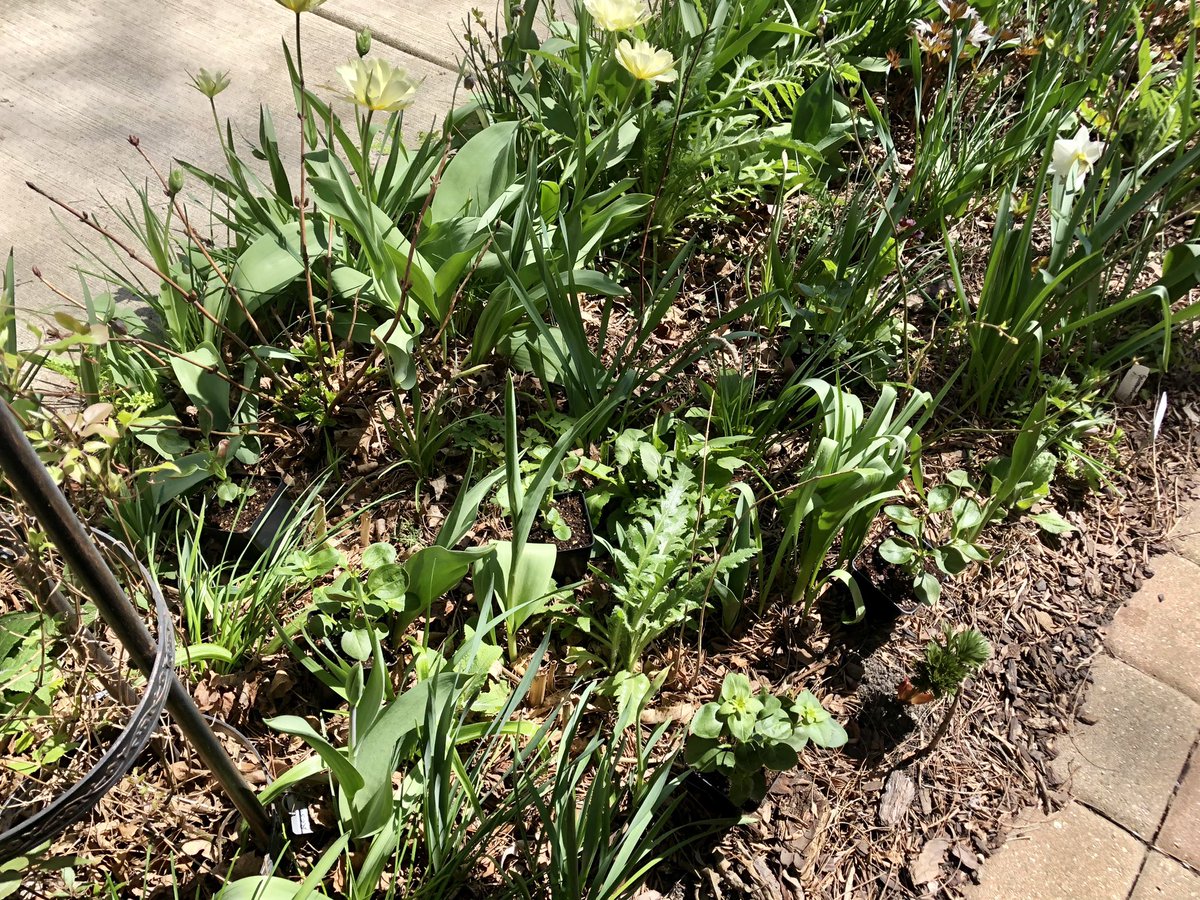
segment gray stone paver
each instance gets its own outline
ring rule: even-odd
[[[1170,687],[1120,661],[1101,654],[1092,665],[1093,681],[1084,707],[1094,725],[1077,728],[1070,737],[1057,764],[1066,767],[1070,775],[1072,794],[1147,841],[1154,837],[1200,729],[1200,706]]]
[[[1168,858],[1152,850],[1148,855],[1131,900],[1200,900],[1200,877],[1174,860]]]
[[[1021,816],[1007,845],[988,861],[982,872],[980,884],[967,889],[966,896],[971,900],[1125,900],[1134,884],[1145,853],[1143,844],[1127,832],[1078,803],[1072,802],[1050,819],[1034,813]]]
[[[1200,869],[1200,768],[1194,755],[1191,764],[1184,776],[1156,842],[1156,846],[1195,868]]]
[[[1200,649],[1200,566],[1174,554],[1154,560],[1154,574],[1115,616],[1106,643],[1114,655],[1200,702],[1200,667],[1196,663],[1196,656]]]

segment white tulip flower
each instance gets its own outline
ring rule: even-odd
[[[369,110],[389,112],[403,110],[412,104],[420,82],[412,78],[406,70],[377,58],[372,60],[355,59],[336,69],[346,88],[345,98],[354,103]]]

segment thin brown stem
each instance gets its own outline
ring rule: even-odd
[[[183,225],[188,238],[199,250],[239,307],[258,338],[264,345],[267,341],[256,321],[250,313],[239,292],[215,261],[201,238],[191,225],[184,206],[179,200],[177,194],[172,194],[167,181],[143,149],[140,142],[131,141],[132,145],[149,166],[158,179]]]
[[[288,387],[267,360],[258,357],[244,340],[225,324],[212,315],[197,298],[194,293],[185,289],[167,274],[161,271],[155,264],[144,259],[136,251],[110,231],[98,223],[94,217],[82,211],[77,210],[65,202],[53,196],[33,183],[27,181],[26,185],[33,191],[49,200],[104,237],[111,243],[123,251],[134,261],[156,275],[165,283],[173,289],[200,314],[210,322],[245,353],[260,362],[270,378],[281,388]]]

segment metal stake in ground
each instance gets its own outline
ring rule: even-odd
[[[142,619],[65,498],[37,456],[6,399],[0,401],[0,466],[61,553],[106,622],[147,678],[152,670],[156,646]],[[172,718],[244,818],[261,850],[269,845],[273,826],[267,813],[176,676],[172,672],[166,706]]]

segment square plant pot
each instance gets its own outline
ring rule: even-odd
[[[554,494],[554,502],[572,530],[571,539],[564,541],[553,540],[558,547],[553,572],[554,579],[560,583],[579,581],[586,575],[595,542],[593,525],[583,492],[578,490]]]
[[[204,523],[204,536],[220,559],[238,559],[244,562],[253,562],[267,553],[294,515],[294,500],[290,495],[285,484],[280,479],[255,479],[255,494],[242,505],[232,511],[232,517],[218,523]],[[255,502],[259,496],[265,497],[265,503]]]

